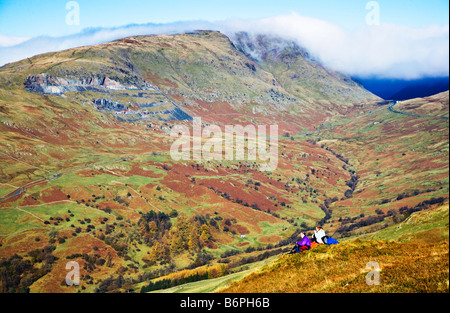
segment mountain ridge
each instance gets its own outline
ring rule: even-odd
[[[87,80],[90,76],[84,67],[89,65],[89,72],[99,73],[122,85],[143,86],[149,83],[157,86],[167,94],[186,99],[189,104],[199,100],[208,102],[221,101],[229,101],[237,103],[255,103],[267,107],[267,103],[273,105],[277,109],[294,109],[299,106],[308,108],[310,101],[305,101],[306,89],[296,90],[290,89],[286,90],[283,86],[288,84],[277,82],[283,77],[274,78],[270,71],[275,68],[275,63],[268,67],[260,67],[234,49],[234,45],[229,38],[219,32],[201,31],[193,34],[146,36],[130,37],[95,46],[95,53],[93,47],[82,47],[33,57],[28,60],[35,63],[26,65],[26,60],[3,66],[3,70],[20,67],[33,69],[34,74],[47,75],[68,79]],[[286,56],[292,58],[294,62],[303,62],[307,68],[303,72],[320,70],[333,81],[336,74],[323,71],[321,67],[311,68],[312,61],[304,59],[304,55],[297,53],[299,47],[295,46],[293,54],[286,51]],[[335,96],[341,93],[343,98],[348,97],[344,94],[349,91],[348,100],[352,101],[352,92],[356,95],[361,91],[328,86],[331,91],[335,88],[337,93],[330,94],[336,99],[341,99]],[[43,59],[39,62],[39,58],[56,57],[57,63],[49,68],[42,67],[41,73],[35,73]],[[319,85],[314,93],[315,100],[322,98],[326,101],[330,101],[328,96],[321,96],[329,92]],[[362,92],[363,98],[355,97],[353,101],[358,102],[378,99],[367,92]],[[237,80],[239,84],[232,82],[242,75],[248,78],[247,82]],[[192,53],[187,56],[186,51],[199,51],[196,61]],[[291,73],[289,80],[300,78],[298,74]],[[306,86],[309,89],[315,89],[314,84]],[[195,47],[186,49],[188,42]],[[195,72],[189,73],[193,68],[191,64],[195,64]],[[305,77],[305,82],[315,78]],[[202,76],[211,78],[207,80],[201,79]],[[141,62],[147,58],[150,63]],[[208,68],[201,65],[208,62]],[[164,63],[164,70],[155,69],[160,68]],[[351,81],[349,78],[342,86]],[[328,110],[334,110],[328,104]],[[210,86],[210,82],[214,82],[214,86]],[[230,73],[235,78],[230,78]]]

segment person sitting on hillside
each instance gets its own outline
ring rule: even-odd
[[[301,231],[300,236],[302,239],[301,241],[297,241],[295,246],[293,247],[289,253],[290,254],[302,252],[306,250],[310,250],[311,248],[311,243],[310,239],[306,236],[304,232],[302,232]]]
[[[313,247],[322,244],[326,244],[327,242],[328,237],[325,232],[321,226],[316,226],[314,233],[312,237],[314,242],[313,243]]]

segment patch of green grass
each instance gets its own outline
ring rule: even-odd
[[[449,239],[449,205],[446,204],[433,209],[413,213],[413,214],[404,221],[399,224],[397,224],[371,234],[364,235],[363,237],[368,239],[383,240],[397,240],[406,241],[414,238],[423,241],[431,241],[438,240],[439,237]],[[437,237],[429,233],[437,231],[440,233]]]
[[[150,183],[159,181],[161,178],[146,177],[137,175],[132,175],[134,176],[117,178],[115,180],[135,187],[136,189],[140,186],[144,186]]]
[[[11,186],[3,184],[1,184],[0,187],[1,187],[0,190],[0,197],[6,196],[7,195],[12,192],[16,190],[18,188],[15,188]]]
[[[51,185],[58,186],[74,186],[74,185],[78,186],[87,187],[101,184],[105,185],[106,184],[112,184],[112,181],[120,179],[114,175],[106,174],[102,174],[96,175],[89,177],[83,177],[79,176],[74,173],[69,173],[63,175],[54,181],[50,182]]]

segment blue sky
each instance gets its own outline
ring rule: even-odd
[[[53,36],[59,36],[77,33],[85,28],[96,27],[116,27],[130,24],[163,23],[197,20],[215,21],[233,18],[248,19],[257,19],[296,12],[301,15],[317,18],[334,23],[346,29],[353,29],[365,24],[366,8],[367,0],[210,0],[127,0],[76,0],[80,7],[80,22],[79,26],[66,24],[66,16],[69,12],[66,7],[67,0],[0,0],[0,33],[9,36],[35,37],[40,35]],[[449,0],[378,0],[380,8],[380,19],[382,23],[410,26],[416,28],[432,24],[443,25],[448,24],[449,16]]]

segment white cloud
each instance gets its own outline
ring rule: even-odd
[[[321,20],[302,16],[296,13],[251,21],[234,21],[226,22],[231,30],[243,29],[255,33],[267,33],[281,36],[295,41],[305,48],[325,65],[333,69],[351,75],[364,77],[375,76],[386,78],[397,78],[410,79],[428,76],[449,76],[449,25],[441,26],[434,25],[418,29],[390,24],[383,24],[376,26],[366,26],[353,32],[345,30],[334,24]]]
[[[5,47],[14,46],[19,44],[30,39],[30,37],[25,37],[7,36],[0,33],[0,47]]]
[[[320,61],[326,66],[350,75],[366,77],[374,76],[386,78],[397,78],[410,79],[428,76],[449,76],[449,25],[417,28],[388,24],[383,24],[376,26],[366,26],[355,31],[344,30],[337,25],[318,19],[302,16],[296,13],[256,20],[247,20],[235,19],[212,23],[203,21],[162,24],[130,25],[124,27],[91,29],[85,30],[78,34],[57,38],[44,37],[34,38],[16,45],[0,46],[0,64],[19,60],[40,53],[65,49],[78,46],[102,43],[128,36],[149,34],[178,33],[200,29],[219,30],[231,37],[234,32],[241,31],[246,31],[253,34],[262,33],[277,35],[295,41],[308,50],[310,54]]]
[[[39,54],[67,49],[82,46],[104,43],[129,36],[140,35],[165,34],[181,33],[198,29],[209,29],[214,27],[207,22],[178,22],[180,23],[160,24],[128,25],[127,26],[112,28],[95,28],[85,29],[81,32],[76,34],[60,37],[48,37],[44,36],[32,38],[28,40],[12,46],[0,46],[0,66],[27,58]]]

